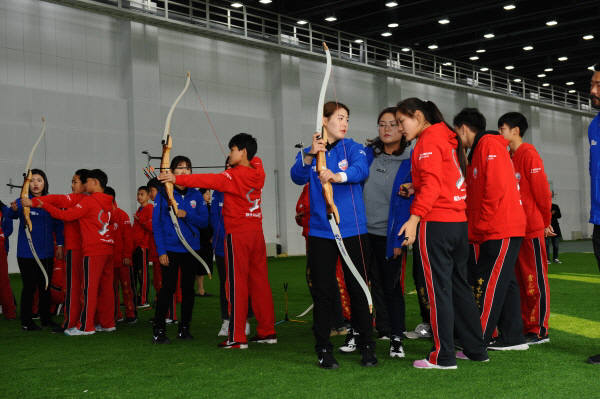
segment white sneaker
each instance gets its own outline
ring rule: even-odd
[[[428,338],[432,337],[431,329],[431,325],[428,323],[421,323],[416,326],[416,327],[414,331],[408,331],[403,334],[407,337],[405,338],[411,339]]]
[[[96,325],[95,327],[95,331],[98,332],[111,332],[116,331],[116,327],[111,327],[105,328],[100,325]]]
[[[228,336],[229,324],[229,320],[223,320],[220,331],[219,330],[218,336]]]
[[[394,358],[396,357],[400,358],[404,358],[405,354],[402,346],[402,342],[400,338],[395,336],[391,338],[390,345],[390,352],[389,350],[390,357]]]
[[[246,336],[250,335],[250,330],[251,332],[250,326],[251,325],[247,322],[246,321],[245,330],[245,334]]]
[[[87,335],[91,335],[95,334],[95,331],[83,331],[75,327],[71,327],[73,328],[67,329],[64,332],[65,335],[70,336]]]
[[[355,332],[354,331],[353,329],[349,329],[345,339],[345,341],[344,345],[339,348],[339,351],[345,353],[350,353],[355,351],[357,347],[356,342],[356,338],[359,334]]]

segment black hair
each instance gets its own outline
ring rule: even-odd
[[[79,169],[75,171],[74,175],[79,176],[81,182],[84,183],[86,182],[89,171],[88,169]]]
[[[94,169],[87,172],[86,180],[90,178],[97,179],[100,185],[103,190],[107,188],[108,178],[105,172],[99,169]]]
[[[446,123],[442,114],[436,104],[430,101],[423,101],[415,97],[409,98],[402,101],[397,104],[397,111],[408,116],[413,117],[416,111],[419,111],[423,113],[425,120],[431,124],[444,123],[449,130],[453,131],[456,135],[457,145],[456,150],[460,168],[465,176],[466,174],[466,166],[467,164],[465,152],[463,149],[462,141],[453,128]]]
[[[454,117],[453,124],[457,128],[465,125],[472,131],[476,134],[483,132],[486,128],[486,120],[484,115],[480,113],[477,108],[464,108]]]
[[[141,185],[143,186],[138,187],[137,191],[143,190],[144,191],[149,192],[149,187],[145,185]]]
[[[49,183],[46,175],[44,171],[40,169],[31,169],[32,176],[36,174],[41,176],[44,181],[44,187],[41,193],[42,196],[47,195],[49,191]]]
[[[366,145],[372,148],[375,158],[384,152],[384,144],[378,135],[377,137],[367,140]],[[406,140],[403,134],[402,136],[399,149],[391,154],[396,156],[401,155],[410,144]],[[395,119],[397,108],[395,107],[387,107],[380,112],[377,119],[377,123],[379,123],[384,114],[392,114]]]
[[[255,138],[251,135],[247,133],[238,133],[231,138],[228,144],[229,149],[232,149],[235,145],[240,151],[246,148],[248,162],[255,156],[257,150],[257,142]]]
[[[518,112],[508,112],[501,116],[498,121],[498,128],[502,127],[502,125],[507,124],[511,129],[519,126],[520,132],[519,130],[520,137],[523,137],[525,133],[528,128],[528,123],[526,117],[522,114]]]
[[[173,158],[170,164],[170,169],[173,173],[180,163],[186,163],[186,166],[191,169],[192,168],[192,164],[191,160],[187,157],[186,156],[178,155]]]
[[[157,178],[153,178],[149,180],[147,184],[148,189],[153,188],[151,187],[155,187],[158,191],[161,185]]]
[[[598,63],[594,64],[593,68],[595,72],[600,72],[600,62],[596,62]]]
[[[338,109],[342,108],[346,110],[347,114],[350,115],[350,111],[348,107],[344,104],[336,101],[330,101],[326,103],[325,103],[323,107],[323,116],[327,118],[328,118],[335,113]]]
[[[104,189],[104,193],[113,197],[113,199],[116,199],[116,194],[114,188],[108,186]]]

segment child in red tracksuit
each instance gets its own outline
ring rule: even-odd
[[[466,209],[466,188],[464,176],[466,162],[461,140],[446,124],[440,111],[433,102],[410,98],[399,103],[396,115],[407,141],[418,138],[411,157],[411,172],[415,194],[410,210],[410,216],[397,235],[405,234],[404,245],[417,244],[413,247],[415,259],[420,262],[424,272],[430,307],[430,319],[434,345],[427,357],[413,363],[414,368],[431,369],[456,369],[456,358],[467,359],[484,362],[489,359],[483,340],[483,335],[479,320],[479,312],[470,286],[467,281],[468,243]],[[454,332],[463,348],[463,352],[455,352]]]
[[[64,321],[61,327],[62,331],[76,327],[80,319],[81,311],[82,283],[83,267],[82,240],[79,221],[75,220],[64,223],[65,259],[66,289],[64,305]],[[70,208],[74,206],[86,196],[85,191],[85,185],[87,173],[87,169],[79,169],[74,173],[71,183],[72,193],[65,195],[47,195],[39,198],[44,202],[52,205],[58,208]]]
[[[61,210],[49,203],[35,198],[32,206],[42,207],[55,218],[66,221],[79,221],[82,237],[83,267],[83,293],[82,310],[77,327],[65,330],[65,335],[88,335],[93,334],[97,331],[116,331],[114,316],[113,273],[112,259],[114,242],[110,228],[113,209],[113,198],[103,193],[108,180],[106,174],[98,169],[86,172],[86,192],[91,195],[86,196],[74,206],[66,210]]]
[[[145,308],[149,307],[149,278],[148,267],[151,244],[153,239],[152,230],[152,221],[153,205],[149,203],[149,190],[147,186],[140,186],[137,192],[137,200],[140,205],[134,216],[133,235],[133,243],[134,247],[133,258],[133,272],[131,282],[134,289],[135,303],[138,308]]]
[[[470,148],[467,172],[467,213],[469,240],[471,247],[469,262],[469,281],[472,286],[481,312],[480,319],[485,344],[492,350],[527,350],[528,346],[525,341],[520,313],[519,289],[515,275],[515,264],[522,240],[525,234],[526,218],[522,205],[519,191],[508,149],[508,141],[497,132],[485,131],[486,123],[485,117],[475,108],[464,108],[454,119],[454,126],[465,148]],[[490,343],[497,326],[501,332],[501,336]]]
[[[116,321],[125,321],[131,325],[137,322],[136,310],[133,300],[133,293],[131,287],[130,273],[131,261],[131,255],[133,251],[133,243],[131,231],[132,228],[128,214],[123,210],[119,208],[115,200],[116,196],[114,189],[111,187],[107,187],[104,192],[113,198],[113,206],[112,228],[113,238],[115,242],[113,254],[114,280],[114,293],[115,311],[114,316]],[[119,286],[120,284],[123,295],[123,301],[125,305],[125,318],[123,318],[120,308],[120,303]]]
[[[548,333],[548,323],[550,312],[550,291],[548,281],[548,274],[545,241],[545,236],[555,236],[554,232],[551,226],[551,193],[547,177],[544,170],[543,161],[533,145],[523,142],[522,138],[528,127],[525,116],[517,112],[509,112],[498,119],[498,126],[501,133],[509,141],[516,177],[519,184],[524,211],[527,217],[527,225],[524,239],[519,252],[516,265],[516,274],[521,292],[521,313],[526,341],[530,344],[537,344],[549,342]]]
[[[8,273],[7,253],[8,243],[8,237],[12,232],[12,219],[3,216],[8,207],[0,200],[0,282],[0,304],[4,318],[9,320],[16,319],[16,308],[15,301],[12,290],[10,286],[10,281]]]
[[[170,171],[163,171],[159,177],[160,181],[170,181],[178,185],[188,187],[199,187],[217,190],[224,193],[223,214],[226,234],[225,243],[225,251],[227,274],[226,288],[229,307],[229,338],[218,345],[224,348],[246,349],[248,347],[245,329],[249,297],[257,322],[257,334],[250,342],[273,344],[277,342],[274,325],[274,312],[271,288],[269,284],[266,256],[266,248],[262,229],[261,194],[264,185],[265,175],[261,159],[254,156],[257,149],[256,140],[249,134],[241,133],[234,136],[229,143],[230,152],[229,163],[232,168],[218,174],[173,175]]]

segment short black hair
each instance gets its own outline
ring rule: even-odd
[[[498,121],[498,128],[502,127],[502,125],[507,124],[511,129],[519,126],[520,132],[520,137],[523,137],[525,133],[528,128],[528,123],[526,117],[522,114],[518,112],[508,112],[500,117]]]
[[[192,164],[191,159],[185,156],[179,155],[173,158],[170,164],[170,170],[173,172],[178,165],[185,162],[187,166],[191,169],[192,168]]]
[[[94,169],[87,172],[86,180],[89,178],[97,179],[98,180],[100,185],[103,190],[107,188],[108,178],[105,172],[99,169]]]
[[[148,186],[144,185],[143,185],[139,187],[138,187],[137,191],[143,190],[144,191],[149,192],[149,190]]]
[[[229,149],[231,149],[235,146],[240,150],[246,149],[248,161],[249,161],[256,155],[257,149],[257,142],[255,138],[251,135],[247,133],[242,132],[235,135],[231,138],[228,145]]]
[[[89,170],[87,169],[79,169],[75,171],[74,175],[79,176],[80,179],[82,183],[85,183],[87,179],[88,173],[89,175]]]
[[[160,188],[161,184],[158,180],[157,178],[153,178],[149,180],[147,184],[148,189],[152,188],[153,187],[157,189],[157,190]]]
[[[596,62],[598,63],[594,64],[593,68],[595,72],[599,72],[600,70],[600,62]]]
[[[476,134],[483,132],[486,128],[486,121],[485,116],[481,114],[477,108],[464,108],[454,117],[453,124],[456,128],[465,125]]]
[[[116,194],[114,188],[108,186],[104,189],[104,193],[113,197],[113,199],[116,199]]]

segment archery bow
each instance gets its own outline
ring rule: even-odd
[[[206,263],[192,248],[183,236],[177,217],[178,210],[178,206],[173,194],[173,183],[165,181],[164,186],[167,197],[167,201],[169,208],[169,213],[173,226],[180,241],[190,254],[192,254],[204,267],[210,279],[212,279],[212,275],[210,269]],[[162,141],[162,145],[161,170],[167,170],[170,166],[170,151],[172,147],[171,124],[172,116],[175,108],[189,87],[191,77],[190,72],[187,72],[185,85],[183,89],[172,105],[167,116]]]
[[[373,306],[372,299],[368,286],[351,259],[347,251],[338,225],[340,220],[339,213],[333,199],[333,189],[330,182],[322,183],[322,189],[326,204],[327,216],[330,225],[339,251],[344,261],[363,291],[367,300],[369,307],[369,312],[372,313]],[[327,61],[325,74],[321,88],[318,104],[316,123],[316,132],[321,133],[321,137],[326,144],[328,136],[326,127],[323,124],[323,114],[324,100],[332,66],[331,56],[326,43],[323,43]],[[316,156],[316,160],[317,174],[327,169],[325,152],[318,152]]]
[[[28,244],[35,260],[39,267],[44,277],[46,290],[48,288],[49,280],[45,269],[34,247],[31,235],[31,232],[33,228],[30,216],[30,206],[23,206],[24,229]],[[42,130],[29,155],[23,176],[24,180],[20,196],[21,200],[29,198],[29,185],[32,177],[31,166],[34,152],[45,134],[46,130],[46,122],[44,117],[42,117]]]

